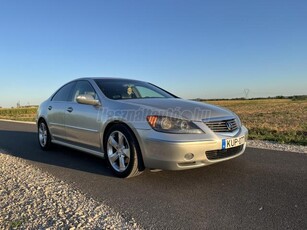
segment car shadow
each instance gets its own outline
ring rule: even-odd
[[[43,151],[40,147],[37,138],[37,133],[34,126],[22,127],[16,130],[16,127],[12,130],[6,126],[5,130],[0,130],[0,152],[9,154],[30,161],[39,167],[46,167],[41,164],[44,164],[49,166],[56,166],[59,168],[51,168],[51,171],[61,170],[61,167],[86,172],[103,176],[112,177],[119,184],[118,178],[114,176],[109,168],[105,159],[76,150],[58,145],[53,145],[51,150],[47,151]],[[133,181],[141,185],[148,186],[156,185],[158,188],[160,183],[164,183],[168,184],[171,181],[179,187],[181,187],[186,183],[182,183],[183,180],[189,184],[188,186],[192,185],[195,181],[203,180],[207,181],[216,181],[216,175],[223,171],[227,170],[227,174],[223,174],[223,179],[231,179],[236,169],[246,170],[247,168],[244,162],[245,157],[244,155],[238,159],[231,160],[231,162],[222,162],[216,165],[199,168],[191,170],[175,171],[165,171],[154,173],[150,173],[148,169],[139,177],[130,178],[129,181]]]
[[[29,131],[18,131],[0,130],[0,152],[5,153],[27,160],[34,162],[74,169],[83,171],[91,173],[100,174],[105,176],[109,176],[113,177],[113,175],[109,169],[107,163],[104,159],[79,151],[65,147],[57,145],[53,145],[49,151],[43,151],[40,147],[37,138],[37,133]]]

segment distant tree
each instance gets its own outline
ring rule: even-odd
[[[307,95],[295,95],[290,98],[294,101],[299,100],[307,100]]]
[[[285,97],[280,95],[275,97],[277,99],[285,99]]]

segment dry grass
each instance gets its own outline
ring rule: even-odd
[[[238,114],[244,124],[249,130],[249,137],[252,139],[258,139],[276,141],[282,143],[293,143],[307,145],[307,100],[293,101],[290,99],[265,99],[261,100],[240,100],[218,101],[208,101],[208,103],[221,106],[228,108]]]
[[[30,108],[22,108],[4,109],[0,109],[0,119],[18,120],[21,121],[35,121],[36,111],[37,111],[37,107],[32,107]]]

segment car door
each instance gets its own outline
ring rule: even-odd
[[[100,106],[96,106],[77,103],[76,98],[80,95],[90,95],[97,99],[97,95],[94,89],[91,85],[87,80],[81,80],[77,82],[72,94],[72,101],[68,105],[66,109],[65,117],[66,131],[66,135],[67,139],[70,143],[81,147],[99,151],[101,146],[100,145],[100,135],[99,130],[101,125],[98,118],[99,114]]]
[[[54,139],[58,141],[64,141],[66,138],[65,117],[66,109],[67,109],[67,105],[71,99],[72,90],[73,90],[76,83],[74,82],[70,82],[59,89],[53,96],[48,104],[47,111],[47,116],[48,126],[51,134],[53,138]]]

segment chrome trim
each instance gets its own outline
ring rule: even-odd
[[[66,126],[63,124],[51,122],[49,122],[49,125],[57,126],[64,127]]]
[[[234,116],[223,116],[221,117],[212,117],[204,119],[201,120],[204,122],[216,121],[220,121],[227,120],[236,119],[236,117]]]
[[[90,131],[88,132],[93,132],[97,133],[98,131],[99,130],[89,129],[79,127],[66,125],[65,127],[71,128],[79,130]]]
[[[240,127],[235,117],[226,117],[218,119],[216,118],[208,120],[209,119],[203,120],[203,121],[206,126],[211,130],[216,133],[226,133],[233,132],[239,129]]]

